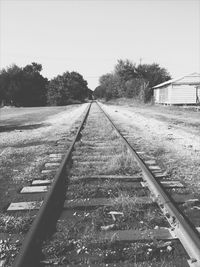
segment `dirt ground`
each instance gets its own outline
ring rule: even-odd
[[[80,118],[86,108],[87,104],[83,104],[81,105],[73,105],[61,107],[20,108],[4,108],[0,109],[0,163],[1,167],[0,176],[0,212],[3,212],[12,201],[16,201],[16,197],[19,190],[31,180],[41,175],[41,170],[44,164],[48,160],[48,155],[53,148],[55,144],[61,137],[70,135],[70,131],[76,123],[79,123]]]
[[[125,130],[129,134],[133,136],[135,145],[139,146],[141,150],[156,157],[160,165],[172,179],[176,179],[180,180],[194,193],[200,197],[200,166],[199,162],[200,158],[200,112],[192,110],[189,108],[164,106],[140,105],[130,100],[127,101],[123,100],[111,101],[103,105],[103,107],[114,120],[116,124]]]

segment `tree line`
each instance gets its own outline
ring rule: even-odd
[[[65,105],[79,101],[80,102],[84,101],[87,97],[91,98],[91,90],[88,88],[86,79],[84,80],[83,76],[77,72],[73,71],[71,72],[67,71],[61,75],[49,80],[41,75],[42,65],[34,62],[29,64],[22,68],[16,65],[15,64],[11,66],[4,69],[0,70],[0,106],[8,105],[25,107],[32,106],[59,105]]]
[[[129,60],[118,60],[112,72],[106,74],[101,76],[99,80],[99,85],[94,91],[94,98],[104,98],[108,100],[121,97],[133,98],[143,102],[151,101],[152,97],[152,92],[151,88],[156,85],[172,78],[166,69],[159,66],[160,65],[155,63],[151,64],[140,64],[137,66]]]

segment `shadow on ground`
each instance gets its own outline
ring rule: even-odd
[[[8,132],[18,130],[18,131],[29,130],[37,129],[39,128],[48,126],[50,124],[46,124],[41,123],[39,124],[20,125],[0,125],[0,132]]]

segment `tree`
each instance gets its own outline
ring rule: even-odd
[[[114,68],[114,73],[119,76],[122,80],[126,81],[131,79],[137,77],[136,69],[135,64],[134,64],[129,60],[128,59],[124,60],[121,59],[117,61],[117,63]]]
[[[138,65],[137,70],[138,73],[140,77],[142,77],[147,83],[148,81],[148,87],[147,85],[144,91],[144,101],[147,102],[151,100],[153,95],[153,91],[151,88],[156,85],[171,79],[171,77],[167,70],[165,68],[161,68],[159,65],[159,64],[154,63],[152,64],[143,64]]]
[[[112,98],[123,97],[133,98],[138,99],[141,101],[146,102],[150,101],[152,97],[152,92],[151,87],[159,83],[161,83],[170,79],[170,75],[165,68],[161,68],[157,63],[149,64],[145,64],[136,66],[136,64],[134,64],[129,60],[119,60],[114,68],[113,73],[109,73],[101,76],[99,80],[100,87],[97,87],[95,94],[98,95],[103,95],[108,100]]]
[[[82,101],[88,96],[88,92],[87,81],[84,80],[82,75],[76,72],[72,72],[66,71],[68,72],[63,73],[63,75],[59,75],[55,78],[50,81],[47,87],[47,100],[48,104],[53,105],[66,105],[75,100]]]
[[[93,94],[95,98],[101,99],[105,97],[105,87],[104,87],[100,85],[97,87],[96,87]]]
[[[87,81],[84,80],[82,75],[78,73],[73,71],[74,72],[67,72],[63,74],[64,84],[69,91],[69,97],[72,97],[70,98],[78,100],[82,101],[86,98],[87,94],[88,87],[87,86]]]
[[[90,100],[94,99],[93,98],[93,91],[92,90],[88,88],[87,93],[87,98]]]
[[[12,65],[6,69],[2,69],[0,72],[0,90],[1,104],[4,105],[17,105],[18,100],[21,88],[20,85],[21,85],[22,73],[22,69],[17,66],[17,65],[14,64]]]
[[[133,79],[137,77],[137,74],[135,64],[133,64],[130,60],[126,59],[127,60],[122,60],[120,59],[115,66],[114,71],[115,76],[118,77],[119,93],[119,95],[124,96],[126,96],[127,95],[126,90],[126,85],[125,87],[126,82]]]
[[[47,86],[47,103],[51,105],[65,105],[66,101],[67,101],[68,97],[67,93],[64,90],[64,86],[63,77],[60,75],[57,76],[57,77],[51,80]]]
[[[118,96],[119,82],[120,82],[117,76],[111,73],[109,73],[100,77],[99,81],[100,85],[104,92],[104,97],[108,100],[112,98],[117,98]]]
[[[28,65],[23,68],[18,67],[17,65],[13,65],[5,69],[1,70],[0,75],[0,91],[1,103],[8,105],[23,106],[41,106],[46,104],[46,89],[47,79],[43,77],[40,73],[42,69],[42,64],[33,63],[30,65]]]
[[[142,78],[136,78],[129,80],[125,83],[126,91],[126,97],[130,98],[134,98],[140,100],[138,99],[142,100],[143,96],[143,89],[145,85],[146,84],[144,79]]]
[[[23,68],[23,84],[22,88],[23,92],[22,105],[25,106],[42,106],[46,104],[46,87],[48,80],[43,77],[40,73],[42,69],[42,65],[34,62],[30,65],[28,65]]]
[[[30,65],[26,65],[23,69],[23,71],[27,72],[28,73],[33,73],[31,74],[36,73],[40,73],[42,70],[42,65],[34,62],[33,61]]]
[[[137,66],[137,71],[139,75],[149,82],[149,87],[152,87],[158,84],[166,81],[172,78],[165,68],[161,68],[159,65],[159,64],[154,63],[152,64],[141,64]]]

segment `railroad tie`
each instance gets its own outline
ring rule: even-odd
[[[32,201],[30,202],[21,202],[11,203],[7,209],[8,212],[15,211],[22,211],[35,210],[39,210],[43,202],[41,201]]]

